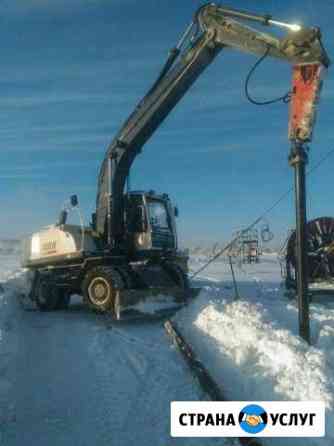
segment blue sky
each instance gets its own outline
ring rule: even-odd
[[[13,237],[28,233],[54,221],[63,202],[70,194],[77,193],[87,221],[95,205],[97,174],[107,146],[114,134],[155,79],[168,51],[176,43],[201,1],[122,0],[4,0],[0,7],[1,62],[0,75],[1,94],[0,105],[0,194],[1,200],[0,237]],[[289,147],[287,136],[288,108],[284,103],[260,108],[246,102],[243,91],[244,80],[255,57],[226,50],[221,53],[147,144],[133,166],[131,182],[135,189],[152,189],[169,193],[180,209],[179,225],[180,235],[184,243],[209,242],[228,240],[233,231],[246,226],[292,185],[292,171],[287,162]],[[326,47],[333,55],[333,28],[334,4],[329,0],[258,1],[236,0],[229,5],[262,13],[269,13],[279,19],[321,26]],[[290,86],[290,66],[282,62],[267,60],[257,72],[251,83],[252,94],[260,99],[269,99],[285,93]],[[333,147],[331,104],[334,96],[333,73],[330,69],[325,82],[310,159],[310,166]],[[309,217],[334,214],[331,182],[334,162],[333,156],[309,180]],[[295,222],[292,194],[268,218],[277,239],[281,239]]]

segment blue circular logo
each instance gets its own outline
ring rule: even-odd
[[[268,416],[265,410],[260,406],[255,404],[251,404],[244,407],[240,412],[238,421],[242,429],[246,432],[252,434],[256,434],[264,430],[267,424]]]

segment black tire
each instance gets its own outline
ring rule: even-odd
[[[39,278],[36,286],[35,297],[35,301],[38,308],[42,311],[53,311],[57,309],[59,299],[59,295],[57,287],[53,285],[45,279]]]
[[[133,273],[131,269],[127,266],[125,266],[121,265],[123,266],[118,266],[115,268],[121,277],[122,281],[122,288],[130,289],[135,287]]]
[[[185,290],[183,302],[187,302],[188,298],[188,296],[186,290],[188,290],[190,286],[188,277],[184,270],[178,264],[170,262],[164,262],[163,265],[164,270],[168,273],[169,277],[172,279],[176,286],[181,288],[181,289]]]
[[[176,285],[184,289],[190,288],[189,287],[189,280],[187,275],[183,269],[178,264],[170,262],[166,262],[162,265]]]
[[[296,280],[295,282],[292,278],[286,277],[285,282],[285,288],[288,290],[296,290]]]
[[[58,310],[63,310],[67,309],[70,303],[71,297],[71,295],[69,291],[64,289],[58,289],[58,300],[56,308]]]
[[[88,304],[90,308],[96,312],[103,313],[110,311],[114,317],[116,316],[115,305],[116,294],[117,290],[124,288],[124,283],[121,276],[117,270],[111,267],[101,266],[90,269],[86,274],[82,286],[82,290],[84,301]]]

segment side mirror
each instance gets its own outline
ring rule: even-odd
[[[96,231],[97,218],[96,213],[97,212],[93,213],[92,212],[91,228],[94,230],[92,231]]]
[[[146,230],[146,216],[145,209],[143,205],[139,205],[137,209],[137,232],[145,232]]]
[[[78,199],[77,195],[72,195],[70,198],[70,203],[72,207],[76,207],[78,204]]]
[[[59,215],[59,217],[57,225],[60,226],[66,224],[68,214],[66,210],[62,210]]]
[[[174,209],[174,214],[176,218],[179,216],[179,211],[178,207],[175,206]]]

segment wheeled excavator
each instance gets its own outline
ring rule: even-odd
[[[70,205],[62,212],[57,223],[33,234],[24,241],[23,265],[31,271],[31,284],[30,297],[42,311],[66,307],[72,294],[80,294],[92,309],[102,312],[110,312],[115,318],[121,318],[129,310],[151,304],[155,310],[163,307],[169,299],[176,307],[183,305],[197,292],[189,286],[187,275],[187,257],[178,251],[175,219],[177,212],[167,193],[159,194],[153,191],[126,191],[126,184],[133,163],[147,141],[196,80],[224,49],[235,49],[261,57],[268,56],[290,63],[293,67],[293,85],[291,96],[289,135],[291,140],[310,141],[323,68],[329,66],[329,60],[321,41],[319,28],[305,28],[299,25],[277,21],[268,15],[262,16],[210,3],[199,8],[176,47],[172,49],[157,79],[114,138],[107,150],[99,173],[96,207],[90,226],[67,224],[68,210],[78,206],[77,196],[71,196]],[[248,22],[266,26],[277,26],[285,30],[285,37],[277,37],[250,27]]]

